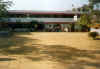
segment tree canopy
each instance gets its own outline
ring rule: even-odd
[[[93,8],[95,4],[97,8],[100,8],[100,0],[89,0],[89,5],[93,10]]]
[[[78,24],[86,26],[88,26],[88,28],[91,24],[91,17],[92,16],[85,14],[81,16],[79,22],[78,20]]]
[[[13,3],[11,1],[7,1],[5,2],[4,0],[0,0],[0,17],[2,17],[6,16],[7,10],[11,5]]]
[[[89,0],[90,3],[94,5],[95,4],[100,3],[100,0]]]
[[[99,9],[94,10],[94,5],[96,5],[100,3],[100,0],[89,0],[89,4],[87,5],[83,5],[82,7],[78,8],[80,10],[81,8],[83,12],[86,11],[87,11],[90,13],[87,15],[82,15],[79,22],[77,23],[80,23],[82,25],[88,25],[86,26],[96,23],[100,23],[100,10]],[[100,7],[100,6],[99,4],[98,9]],[[90,12],[88,11],[92,11]]]

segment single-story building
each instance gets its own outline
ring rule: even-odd
[[[74,26],[76,22],[80,17],[83,13],[79,12],[69,11],[62,12],[58,11],[55,12],[51,11],[33,11],[19,10],[9,10],[8,12],[8,16],[9,17],[0,19],[1,25],[10,26],[8,27],[15,28],[19,28],[26,27],[26,25],[31,25],[29,26],[28,27],[32,28],[32,26],[31,24],[33,23],[37,25],[38,28],[36,29],[41,29],[39,30],[44,29],[50,31],[74,31]],[[33,30],[34,28],[33,26]]]

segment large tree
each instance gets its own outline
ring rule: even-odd
[[[89,4],[94,7],[94,8],[93,8],[91,13],[93,15],[93,19],[92,20],[93,22],[95,22],[95,23],[100,23],[100,0],[89,0]],[[96,9],[94,9],[96,7]],[[95,7],[94,6],[95,6]]]
[[[94,5],[98,5],[97,6],[99,9],[100,5],[97,4],[100,4],[100,0],[89,0],[89,4],[88,5],[84,5],[80,8],[78,9],[83,9],[83,13],[85,11],[92,11],[88,13],[90,14],[88,15],[82,15],[79,22],[81,25],[87,25],[87,26],[98,22],[99,24],[100,22],[100,10],[98,9],[94,10]]]
[[[91,19],[91,15],[87,14],[83,14],[83,16],[82,14],[79,21],[78,19],[78,24],[82,27],[82,31],[89,31],[89,28],[92,24]]]
[[[94,5],[98,8],[100,8],[100,0],[89,0],[89,5],[93,10]]]
[[[100,3],[100,0],[89,0],[90,3],[94,5],[95,4]]]
[[[0,0],[0,17],[5,17],[7,12],[7,9],[11,6],[12,2],[11,1],[7,1],[5,2],[4,0]]]

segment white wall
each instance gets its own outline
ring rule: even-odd
[[[91,27],[90,32],[98,32],[100,36],[100,28],[98,29],[92,28]]]

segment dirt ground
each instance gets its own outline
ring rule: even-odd
[[[0,69],[100,69],[100,39],[94,40],[88,37],[88,33],[66,33],[60,32],[62,33],[56,32],[43,32],[45,33],[39,32],[30,33],[26,32],[28,33],[15,33],[13,36],[9,37],[0,37]]]

